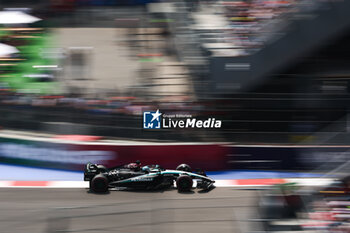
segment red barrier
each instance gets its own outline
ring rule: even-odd
[[[59,139],[75,141],[94,141],[101,140],[102,138],[101,136],[97,136],[83,135],[58,135],[52,138]]]
[[[220,170],[227,169],[226,155],[230,153],[230,148],[224,146],[212,144],[189,144],[185,145],[177,144],[136,144],[122,145],[104,144],[96,142],[82,143],[83,142],[71,143],[63,143],[58,141],[34,140],[0,137],[0,159],[3,163],[20,164],[32,166],[45,167],[72,170],[82,170],[87,162],[103,164],[108,167],[112,167],[140,160],[143,165],[152,164],[158,164],[165,168],[176,168],[179,164],[184,163],[188,164],[193,168],[200,168],[206,170]]]
[[[206,170],[220,170],[227,169],[226,155],[228,154],[229,150],[227,147],[223,147],[219,145],[168,145],[136,145],[128,146],[100,145],[73,145],[71,149],[79,151],[107,151],[114,152],[115,156],[114,160],[105,161],[105,166],[110,167],[133,162],[139,159],[143,165],[150,164],[158,164],[165,168],[176,168],[179,164],[184,163],[188,164],[193,168],[200,168]]]

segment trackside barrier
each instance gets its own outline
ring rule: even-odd
[[[103,164],[109,167],[117,166],[139,160],[144,164],[158,164],[166,168],[174,168],[182,163],[186,163],[190,165],[194,168],[202,168],[208,170],[220,170],[225,169],[227,165],[225,155],[228,154],[228,148],[215,144],[160,144],[152,143],[127,143],[123,146],[116,143],[102,143],[104,142],[84,143],[74,142],[70,143],[52,139],[42,139],[38,140],[18,138],[10,138],[0,137],[0,162],[15,164],[21,164],[33,166],[72,170],[82,170],[87,162]]]
[[[182,163],[187,163],[193,168],[200,168],[208,171],[238,169],[263,169],[286,170],[295,170],[299,169],[312,170],[327,162],[328,169],[332,162],[335,167],[342,163],[346,162],[350,156],[350,146],[302,146],[280,145],[235,145],[203,143],[162,143],[146,142],[124,141],[113,141],[77,142],[60,140],[48,137],[42,137],[10,135],[0,134],[0,163],[4,163],[17,164],[50,168],[72,170],[82,170],[87,162],[103,164],[108,167],[116,166],[134,161],[139,160],[144,164],[158,164],[166,168],[173,168]],[[332,158],[331,162],[328,158]]]
[[[227,161],[231,169],[263,169],[286,170],[297,170],[301,169],[308,170],[312,170],[319,169],[322,165],[327,164],[327,169],[330,170],[349,160],[350,156],[350,146],[332,146],[310,145],[300,145],[296,146],[292,145],[239,145],[235,146],[229,146],[230,150],[230,154],[227,155]]]

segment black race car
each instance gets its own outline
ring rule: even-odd
[[[192,172],[190,167],[188,165],[184,164],[179,165],[175,170],[166,170],[157,165],[140,166],[136,163],[121,166],[109,169],[102,165],[88,163],[85,168],[84,175],[84,180],[90,182],[89,188],[92,192],[101,193],[107,192],[109,188],[117,187],[121,187],[143,189],[166,189],[174,186],[174,181],[176,181],[176,186],[179,192],[186,192],[191,190],[193,186],[193,180],[197,180],[197,188],[208,189],[212,186],[215,181],[207,176],[204,172]]]

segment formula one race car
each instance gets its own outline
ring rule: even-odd
[[[90,182],[90,191],[98,193],[103,193],[108,191],[108,188],[119,187],[143,189],[149,190],[152,189],[166,189],[174,186],[174,181],[176,181],[176,186],[179,192],[187,192],[191,190],[193,186],[193,180],[196,180],[198,188],[206,190],[210,188],[215,181],[207,176],[204,172],[192,172],[190,167],[188,165],[184,164],[179,165],[175,170],[167,170],[162,168],[158,165],[150,165],[141,167],[139,161],[138,162],[109,169],[102,165],[88,163],[85,168],[84,175],[84,180]]]

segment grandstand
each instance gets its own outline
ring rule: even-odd
[[[201,47],[203,56],[208,55],[210,70],[210,78],[213,90],[219,93],[229,93],[247,91],[252,91],[267,78],[289,68],[303,57],[324,47],[332,40],[347,32],[350,23],[347,14],[349,7],[349,2],[343,1],[223,1],[210,3],[204,2],[199,5],[196,11],[186,11],[190,21],[186,19],[188,28],[186,34],[192,34],[191,38],[196,38]],[[178,11],[184,10],[182,6]]]
[[[225,117],[227,129],[223,131],[232,140],[244,141],[305,143],[316,142],[320,135],[332,134],[332,143],[347,142],[348,83],[349,75],[346,67],[349,50],[346,42],[349,34],[350,22],[347,16],[350,6],[348,1],[300,1],[227,1],[201,2],[195,10],[187,8],[187,28],[179,32],[181,36],[190,35],[198,45],[199,49],[191,54],[182,54],[189,67],[194,67],[191,61],[195,57],[204,61],[200,70],[206,70],[207,74],[195,75],[199,83],[196,88],[198,96],[206,101],[215,100],[217,109]],[[192,42],[182,42],[181,47],[191,47]],[[185,14],[182,6],[178,11]],[[311,136],[317,132],[317,136]]]

